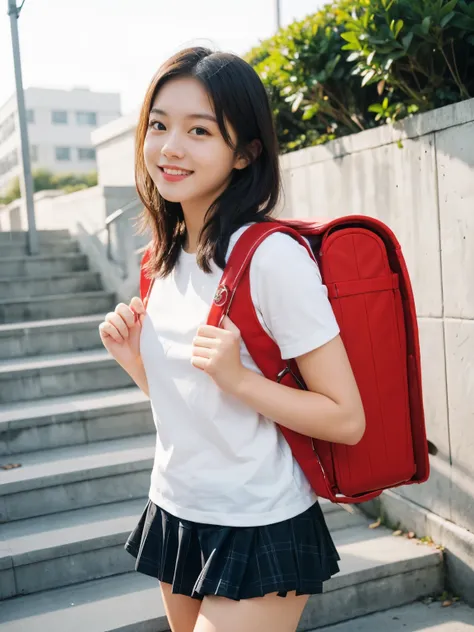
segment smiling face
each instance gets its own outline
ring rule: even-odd
[[[145,165],[161,196],[166,200],[188,206],[198,204],[205,212],[214,201],[227,187],[233,168],[240,169],[246,166],[245,159],[236,157],[234,150],[228,146],[221,134],[209,96],[201,83],[192,77],[183,77],[170,80],[160,89],[152,105],[149,117],[149,123],[143,150]],[[227,126],[234,147],[236,143],[235,132]]]

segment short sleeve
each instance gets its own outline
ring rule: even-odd
[[[251,294],[260,322],[279,347],[283,360],[294,358],[309,352],[325,344],[338,335],[339,328],[327,295],[327,288],[323,283],[317,263],[310,257],[306,249],[290,236],[282,233],[275,233],[270,236],[258,247],[251,262],[250,273]]]

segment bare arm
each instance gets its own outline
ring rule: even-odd
[[[341,338],[338,336],[326,344],[296,359],[300,371],[309,391],[304,391],[285,386],[264,377],[245,368],[234,393],[241,401],[264,416],[286,427],[311,437],[332,442],[353,445],[359,442],[365,432],[365,417],[359,391]]]
[[[145,317],[145,309],[141,299],[135,297],[130,301],[130,306],[120,303],[113,312],[108,313],[99,327],[100,337],[106,349],[130,376],[141,390],[149,397],[149,389],[145,371],[140,352],[140,338],[143,318]]]

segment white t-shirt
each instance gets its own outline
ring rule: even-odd
[[[177,517],[197,522],[227,526],[257,526],[270,524],[294,517],[311,506],[317,498],[276,424],[260,415],[234,397],[222,392],[208,375],[190,364],[192,341],[199,326],[205,323],[222,271],[212,262],[212,273],[206,274],[197,265],[195,255],[183,251],[173,272],[164,279],[156,278],[150,297],[141,335],[141,353],[147,377],[154,420],[157,431],[156,452],[149,494],[153,502]],[[258,247],[252,260],[250,272],[251,294],[260,322],[279,346],[284,359],[293,358],[319,347],[335,337],[339,330],[316,264],[301,245],[288,235],[278,233],[270,236]],[[241,346],[242,364],[260,373],[242,341]],[[229,255],[237,239],[247,227],[243,227],[233,234],[229,247]]]

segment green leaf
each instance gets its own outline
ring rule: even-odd
[[[362,81],[362,87],[363,87],[369,83],[373,78],[375,76],[376,72],[375,70],[369,70],[365,75]]]
[[[457,14],[452,20],[451,25],[467,31],[474,31],[474,18]]]
[[[443,28],[451,21],[456,14],[454,11],[452,11],[443,17],[440,22],[440,26]]]
[[[292,105],[291,110],[293,113],[297,111],[304,97],[304,96],[302,92],[299,92],[294,100]]]
[[[348,31],[350,32],[345,32],[341,34],[341,37],[345,40],[350,43],[359,43],[359,39],[356,33],[352,32],[354,31]]]
[[[455,7],[457,6],[458,2],[458,0],[450,0],[447,4],[442,7],[440,13],[440,17],[443,18],[452,12]]]
[[[315,116],[319,111],[320,109],[320,105],[318,104],[312,104],[314,105],[307,106],[304,110],[303,117],[302,115],[302,120],[305,121],[309,120]]]
[[[404,21],[401,19],[399,19],[396,24],[394,34],[397,38],[404,25]]]
[[[421,26],[422,31],[424,34],[428,34],[431,24],[431,16],[428,16],[423,19]]]
[[[413,40],[414,34],[413,32],[409,32],[408,34],[403,37],[401,41],[403,46],[406,51],[408,50]]]
[[[347,57],[347,61],[350,62],[356,61],[360,56],[360,52],[353,52]]]

